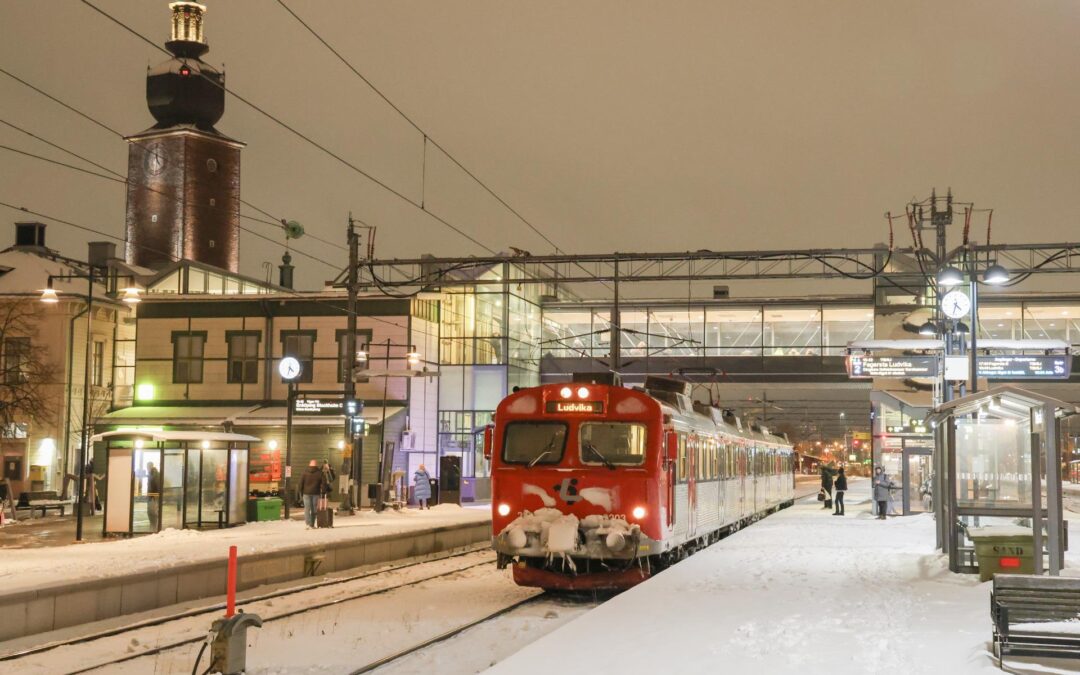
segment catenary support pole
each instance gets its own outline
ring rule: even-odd
[[[355,384],[354,379],[356,360],[356,342],[357,320],[356,312],[358,289],[358,240],[353,219],[350,212],[347,228],[347,236],[349,252],[349,264],[347,290],[348,297],[347,304],[346,353],[344,379],[344,400],[347,404],[355,399]],[[354,433],[355,415],[345,414],[344,440],[349,451],[349,473],[346,480],[347,486],[346,499],[350,514],[358,504],[358,485],[360,478],[359,446]]]
[[[92,334],[94,281],[94,268],[91,264],[87,278],[88,282],[87,299],[87,322],[84,367],[84,382],[82,416],[82,429],[78,469],[79,481],[77,493],[76,517],[76,541],[82,541],[83,535],[83,524],[85,505],[85,496],[86,468],[89,438],[89,394],[91,382]]]

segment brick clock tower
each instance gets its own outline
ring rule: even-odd
[[[225,105],[224,74],[203,62],[200,57],[210,49],[203,39],[203,20],[207,7],[195,2],[181,1],[168,4],[172,14],[171,39],[164,45],[175,56],[147,72],[147,104],[157,123],[144,132],[128,137],[129,146],[125,257],[129,264],[156,269],[182,258],[211,265],[236,273],[238,269],[240,186],[240,153],[245,144],[220,134],[214,127],[223,114]]]

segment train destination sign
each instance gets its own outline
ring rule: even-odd
[[[604,410],[604,405],[602,401],[548,401],[546,405],[546,412],[551,413],[582,413],[601,414]]]
[[[869,378],[876,377],[889,378],[934,377],[938,376],[938,357],[925,355],[905,356],[891,356],[849,355],[846,361],[849,376],[853,378]]]
[[[1072,355],[990,355],[977,357],[978,376],[990,379],[1067,379],[1071,372]]]
[[[333,400],[310,398],[297,398],[294,402],[293,413],[299,415],[330,416],[340,416],[345,414],[345,408],[344,401],[339,399]]]

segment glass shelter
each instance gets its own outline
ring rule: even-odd
[[[1055,576],[1063,566],[1065,537],[1062,509],[1061,419],[1078,413],[1077,406],[1011,385],[1003,385],[940,405],[928,418],[935,424],[939,451],[934,458],[934,506],[937,518],[938,543],[949,558],[951,572],[974,572],[979,568],[971,535],[975,528],[1032,535],[1034,572],[1039,575],[1046,569]]]
[[[152,533],[169,528],[225,527],[245,523],[248,492],[248,458],[251,444],[259,441],[257,437],[232,433],[192,431],[112,431],[93,436],[92,441],[105,443],[106,460],[104,534],[121,534]]]

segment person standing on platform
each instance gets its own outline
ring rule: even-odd
[[[828,509],[833,507],[832,497],[833,485],[833,469],[828,464],[821,464],[821,491],[824,497],[823,502],[823,508]]]
[[[890,489],[892,486],[892,482],[888,477],[881,466],[876,466],[873,481],[873,499],[877,506],[877,518],[885,520],[888,509],[888,502],[890,498]]]
[[[308,467],[302,475],[300,481],[300,491],[303,497],[305,521],[307,529],[311,529],[315,527],[317,509],[319,500],[328,488],[324,472],[318,465],[317,460],[311,459]]]
[[[847,483],[847,479],[844,467],[840,466],[834,485],[834,515],[845,516],[844,501],[844,494],[848,488]]]
[[[322,496],[327,497],[332,490],[332,488],[336,479],[336,474],[327,460],[323,460],[321,469],[324,475],[326,481],[326,485]]]
[[[159,524],[158,513],[160,504],[161,484],[161,479],[160,472],[156,467],[153,462],[147,462],[148,479],[147,490],[147,511],[151,532],[157,532]]]
[[[429,509],[427,503],[431,496],[430,476],[426,470],[424,465],[420,464],[417,470],[414,474],[414,485],[413,494],[418,503],[420,509]]]

